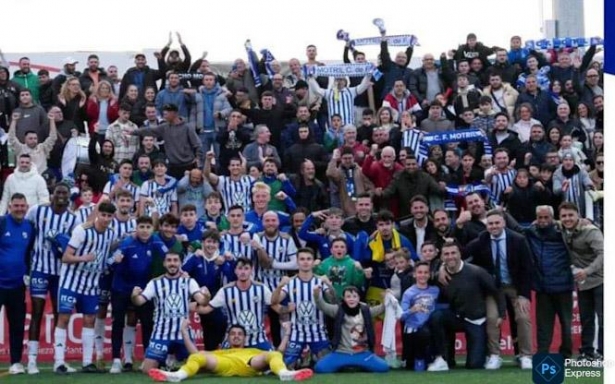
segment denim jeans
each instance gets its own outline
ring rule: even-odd
[[[476,325],[456,316],[450,309],[444,309],[433,312],[430,318],[430,329],[436,353],[435,355],[446,356],[447,335],[456,332],[464,332],[466,339],[466,347],[467,357],[465,365],[467,369],[483,369],[485,363],[487,350],[486,347],[487,341],[486,322],[480,325]],[[449,361],[453,356],[448,356]]]
[[[204,155],[211,150],[212,146],[215,153],[217,159],[219,158],[220,146],[216,139],[217,134],[215,130],[213,131],[206,131],[208,132],[203,131],[199,133],[199,137],[201,141],[203,155]],[[205,157],[201,158],[201,163],[204,164]]]
[[[603,284],[588,290],[578,291],[578,301],[580,317],[582,327],[581,338],[581,353],[593,354],[594,350],[595,328],[595,323],[596,315],[598,318],[598,345],[597,352],[603,355]]]

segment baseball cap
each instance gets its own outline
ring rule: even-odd
[[[72,64],[72,65],[80,63],[72,57],[68,57],[63,60],[63,65],[67,65]]]
[[[135,59],[140,56],[142,56],[144,58],[146,57],[144,53],[142,52],[137,52],[134,56]]]

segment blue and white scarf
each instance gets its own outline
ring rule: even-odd
[[[565,38],[557,38],[536,40],[527,40],[525,44],[525,48],[533,50],[538,49],[545,50],[550,49],[571,48],[584,47],[594,45],[604,45],[604,39],[597,37],[587,38],[581,37],[573,38],[567,37]]]
[[[248,61],[249,65],[254,81],[255,87],[260,87],[262,84],[260,77],[260,74],[258,68],[258,60],[256,54],[252,49],[251,45],[248,41],[245,45],[245,48],[248,55]]]
[[[356,63],[352,64],[340,64],[321,66],[307,66],[307,75],[313,75],[317,77],[323,76],[324,77],[332,77],[336,78],[345,77],[363,77],[370,74],[375,78],[381,73],[378,71],[372,63]]]
[[[420,152],[422,156],[428,157],[429,151],[429,147],[435,145],[442,145],[455,142],[481,142],[483,143],[485,155],[492,156],[492,148],[486,135],[482,131],[477,128],[466,129],[451,131],[441,131],[430,133],[425,133],[422,138]]]
[[[274,72],[272,67],[272,63],[275,59],[271,52],[267,49],[265,48],[260,51],[260,52],[264,59],[265,63],[265,67],[269,78],[272,78],[275,73]]]
[[[394,35],[392,36],[387,36],[385,37],[389,46],[420,46],[418,39],[415,35]],[[352,47],[359,46],[367,46],[380,45],[383,39],[380,35],[376,37],[361,38],[349,40]]]

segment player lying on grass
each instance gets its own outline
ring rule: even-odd
[[[189,323],[186,319],[182,324],[182,331],[184,343],[190,355],[186,363],[176,372],[168,372],[157,369],[151,369],[148,374],[153,380],[161,382],[179,382],[195,375],[201,370],[225,377],[237,376],[242,377],[251,377],[258,376],[270,370],[279,377],[281,381],[302,381],[311,378],[313,374],[311,369],[288,370],[283,361],[282,353],[275,351],[268,352],[253,348],[244,348],[246,333],[244,328],[240,325],[234,325],[230,327],[227,338],[231,348],[209,352],[199,351],[191,340],[189,328]]]

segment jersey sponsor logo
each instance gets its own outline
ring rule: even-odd
[[[76,302],[76,298],[72,296],[62,295],[60,295],[60,302],[65,303],[75,304]]]
[[[183,310],[182,299],[181,295],[176,293],[172,293],[165,299],[165,317],[178,317],[183,315]]]
[[[239,324],[243,326],[248,334],[254,334],[258,333],[259,327],[256,321],[256,317],[253,312],[245,310],[238,315]]]
[[[297,307],[297,321],[301,324],[307,325],[315,322],[315,308],[312,302],[306,301],[301,301]]]

